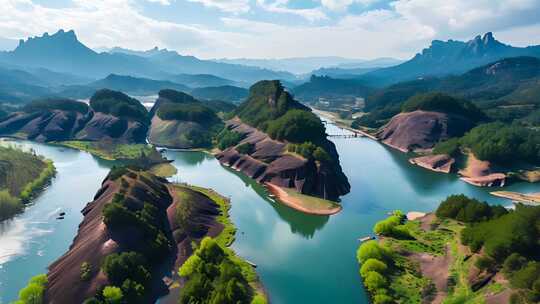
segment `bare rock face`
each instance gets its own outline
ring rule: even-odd
[[[417,110],[413,112],[401,113],[393,117],[390,122],[380,129],[376,135],[382,142],[394,148],[404,152],[428,150],[434,147],[435,144],[448,138],[462,135],[468,130],[473,127],[473,123],[465,118],[460,116],[442,113]]]
[[[455,162],[455,159],[448,155],[444,154],[439,154],[437,155],[431,155],[413,158],[409,159],[410,164],[411,163],[432,171],[446,173],[450,173]]]
[[[0,121],[0,135],[13,135],[24,138],[43,142],[67,140],[74,137],[78,130],[80,130],[89,119],[89,116],[73,111],[51,110],[52,111],[28,113],[21,112],[10,115]]]
[[[42,142],[73,140],[85,140],[96,141],[106,139],[110,139],[118,142],[129,143],[141,143],[145,141],[147,126],[137,121],[116,117],[112,115],[98,112],[90,111],[85,114],[76,111],[58,110],[43,111],[30,113],[22,112],[18,112],[8,116],[0,120],[0,135],[17,137]]]
[[[227,121],[227,128],[245,135],[240,144],[249,143],[254,145],[254,151],[249,155],[239,153],[233,146],[216,155],[217,159],[223,164],[241,172],[261,183],[269,182],[281,187],[292,188],[301,193],[331,200],[335,200],[350,191],[350,186],[338,163],[334,166],[324,163],[318,163],[312,160],[307,160],[286,152],[286,143],[273,140],[266,134],[237,120]],[[337,154],[334,144],[328,141],[327,152],[333,155]]]

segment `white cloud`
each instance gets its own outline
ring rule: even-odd
[[[216,8],[222,11],[232,13],[247,13],[250,9],[249,0],[187,0],[193,2],[200,3],[207,7]]]
[[[303,9],[292,9],[287,7],[288,0],[278,0],[271,2],[264,0],[257,0],[258,5],[265,10],[271,12],[275,13],[290,14],[299,16],[310,21],[315,21],[327,19],[326,14],[322,11],[320,7],[315,8]]]
[[[143,49],[155,46],[173,48],[186,53],[196,53],[218,48],[228,45],[228,42],[214,31],[199,26],[160,21],[145,16],[132,6],[131,0],[74,0],[72,7],[62,9],[45,7],[34,3],[29,0],[0,0],[0,6],[10,14],[0,14],[0,37],[23,38],[28,36],[39,35],[44,32],[54,33],[59,29],[74,29],[81,41],[92,47],[105,47],[120,46],[136,49]]]
[[[287,0],[257,0],[257,7],[275,13],[290,14],[292,19],[301,17],[312,22],[299,25],[287,25],[257,21],[255,6],[251,11],[248,0],[193,0],[229,13],[229,17],[220,19],[223,24],[217,29],[206,26],[162,21],[145,16],[143,11],[136,7],[133,0],[74,0],[69,8],[51,8],[36,4],[29,0],[0,0],[0,7],[10,14],[0,14],[0,37],[16,39],[47,32],[52,33],[61,28],[74,29],[82,41],[92,47],[106,47],[119,46],[136,49],[147,49],[156,45],[205,58],[240,57],[281,57],[330,55],[367,58],[390,56],[405,58],[410,57],[428,45],[432,39],[469,39],[478,34],[491,31],[504,42],[522,45],[540,44],[540,19],[535,15],[540,9],[540,1],[532,0],[453,0],[396,0],[386,9],[370,10],[358,15],[344,13],[337,19],[331,19],[334,14],[325,14],[324,8],[304,9],[292,9],[287,6]],[[238,15],[246,11],[245,18]],[[372,0],[349,0],[363,2]]]
[[[170,5],[172,3],[168,0],[146,0],[146,1],[154,3],[156,3],[166,6]]]
[[[358,3],[363,5],[363,6],[367,7],[381,0],[321,0],[321,2],[322,6],[328,9],[335,11],[343,11],[348,7],[354,3]]]

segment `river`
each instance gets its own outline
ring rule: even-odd
[[[231,216],[238,229],[236,241],[232,246],[239,255],[257,264],[257,271],[273,303],[368,303],[359,275],[355,255],[359,238],[369,234],[375,222],[385,217],[386,212],[396,209],[423,211],[433,210],[441,200],[450,194],[461,193],[494,203],[508,204],[505,200],[489,195],[489,189],[471,186],[450,175],[435,173],[410,165],[406,156],[367,138],[334,139],[343,168],[351,184],[351,192],[342,198],[343,211],[331,217],[309,216],[277,204],[268,199],[264,188],[242,175],[222,166],[212,156],[198,152],[167,151],[166,156],[173,160],[178,172],[171,180],[212,188],[232,199]],[[16,297],[18,291],[32,275],[46,272],[46,267],[67,250],[82,218],[80,211],[94,195],[112,163],[99,160],[86,153],[58,147],[25,142],[24,146],[31,147],[55,162],[58,173],[52,185],[42,193],[24,213],[0,226],[0,303],[8,303]],[[505,190],[529,192],[538,191],[539,185],[520,183],[509,186]],[[328,123],[328,133],[346,132]],[[55,220],[59,211],[66,211],[66,220]]]

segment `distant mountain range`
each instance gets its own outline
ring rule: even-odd
[[[112,73],[159,79],[163,79],[180,74],[209,74],[236,81],[251,83],[263,79],[275,79],[294,80],[295,76],[290,73],[273,71],[266,69],[235,64],[231,64],[199,59],[192,56],[183,56],[173,51],[155,49],[145,52],[139,52],[117,49],[113,52],[97,53],[83,44],[78,40],[74,31],[67,31],[61,30],[52,35],[46,33],[40,37],[29,38],[25,41],[21,40],[15,50],[7,52],[0,52],[0,62],[18,65],[26,67],[45,68],[53,71],[95,78],[102,78]]]
[[[325,57],[311,57],[295,58],[273,59],[251,59],[247,58],[231,59],[217,59],[215,61],[227,63],[261,67],[277,71],[285,71],[297,74],[307,74],[326,75],[316,72],[322,68],[351,69],[362,68],[371,69],[391,66],[401,63],[402,61],[392,58],[379,58],[370,60],[346,58],[334,56],[327,56]]]
[[[522,56],[527,56],[540,57],[540,46],[519,47],[515,47],[501,43],[494,38],[492,33],[488,32],[483,37],[479,35],[470,41],[466,42],[451,40],[446,41],[434,40],[429,47],[417,54],[410,60],[396,66],[380,69],[364,74],[358,78],[364,80],[366,84],[380,86],[384,86],[402,81],[411,80],[423,77],[432,76],[443,76],[453,74],[460,74],[476,67],[504,58]]]

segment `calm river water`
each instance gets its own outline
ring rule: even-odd
[[[359,275],[355,254],[358,244],[357,239],[370,233],[374,223],[385,217],[385,213],[395,209],[425,211],[433,210],[443,198],[451,194],[462,193],[493,203],[509,204],[505,201],[491,196],[488,189],[471,186],[450,175],[433,173],[409,164],[405,155],[366,138],[335,139],[342,166],[352,186],[351,192],[342,198],[343,212],[330,217],[309,216],[269,201],[264,189],[247,178],[222,166],[212,157],[204,153],[167,151],[166,155],[179,170],[171,180],[213,188],[232,199],[231,217],[239,230],[233,247],[238,254],[258,265],[257,271],[273,303],[368,303]],[[43,192],[23,214],[0,225],[0,303],[8,303],[16,298],[18,291],[32,275],[46,272],[46,267],[68,249],[82,219],[80,210],[91,200],[112,163],[99,160],[84,152],[34,143],[23,142],[24,146],[31,147],[55,162],[58,173],[51,186]],[[539,185],[520,183],[504,189],[527,192],[539,191]],[[346,132],[332,125],[327,125],[328,133]],[[64,220],[54,219],[61,210],[67,213]]]

